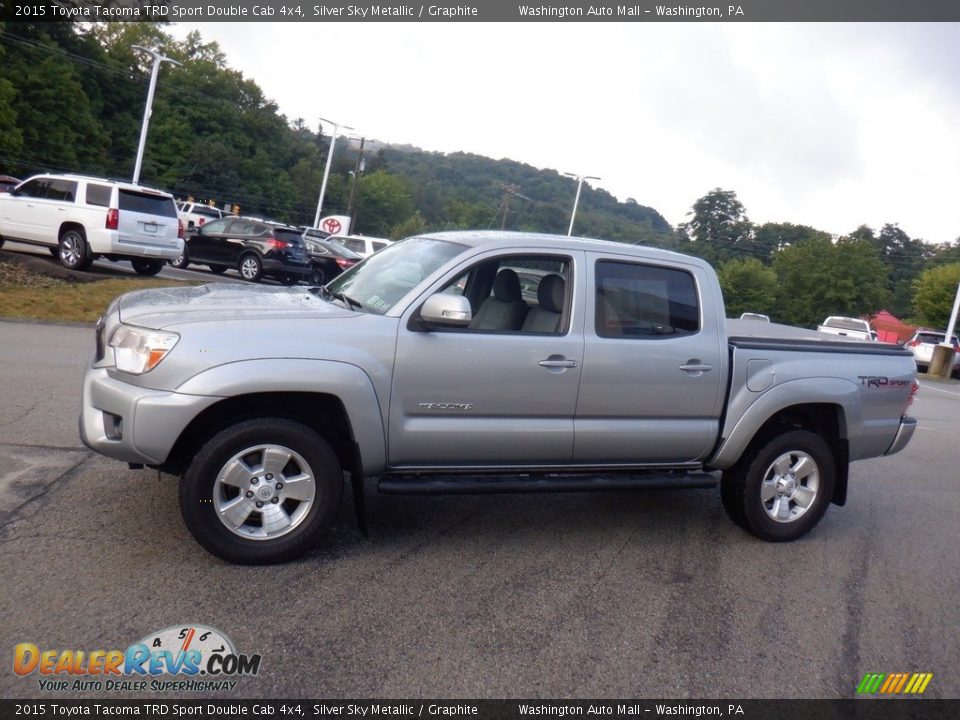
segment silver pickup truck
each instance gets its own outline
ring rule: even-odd
[[[453,493],[701,487],[719,484],[723,505],[736,523],[764,541],[793,541],[815,527],[830,503],[845,504],[849,461],[897,453],[909,442],[917,423],[906,413],[917,387],[913,356],[897,346],[846,340],[768,323],[726,320],[717,276],[703,260],[655,249],[587,239],[497,232],[458,232],[418,236],[389,246],[320,288],[272,288],[220,284],[130,293],[115,299],[97,325],[95,353],[85,376],[80,431],[85,444],[106,456],[180,475],[180,506],[188,529],[209,552],[232,562],[251,564],[289,560],[313,546],[331,522],[342,498],[346,470],[362,528],[365,479],[375,478],[380,493]]]

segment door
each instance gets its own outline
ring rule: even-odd
[[[422,296],[401,318],[390,404],[388,455],[391,467],[514,466],[569,463],[573,448],[573,418],[583,357],[583,315],[580,283],[582,256],[577,264],[570,253],[513,253],[508,256],[489,253],[434,286],[433,291],[460,294],[471,300],[475,320],[485,318],[484,322],[462,329],[427,329],[417,324],[419,308],[431,293]],[[558,322],[547,332],[538,332],[523,326],[524,314],[538,308],[537,301],[524,302],[519,283],[496,281],[499,273],[515,274],[533,264],[544,273],[562,276],[562,308]]]
[[[690,462],[703,458],[716,441],[726,376],[726,348],[715,317],[711,313],[715,298],[702,299],[700,289],[714,287],[704,271],[696,266],[671,266],[624,260],[612,260],[590,255],[594,283],[586,329],[587,341],[575,423],[575,461],[582,462],[637,464]]]
[[[47,178],[36,178],[24,183],[21,187],[0,203],[0,214],[5,229],[4,234],[9,240],[15,238],[37,242],[44,241],[39,218],[45,211],[46,196],[51,180]]]
[[[225,242],[225,235],[229,230],[229,226],[234,222],[233,218],[225,218],[205,224],[202,228],[195,228],[189,236],[187,247],[189,259],[193,262],[204,264],[212,262],[215,264],[219,263],[224,265],[233,264],[228,262],[222,247]]]

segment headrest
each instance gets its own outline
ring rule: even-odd
[[[565,296],[565,282],[564,278],[557,274],[548,274],[542,278],[538,287],[537,295],[540,307],[550,312],[558,313],[562,313]]]
[[[493,292],[495,299],[504,302],[513,303],[522,300],[521,286],[516,272],[508,268],[499,271],[496,276],[493,288]]]

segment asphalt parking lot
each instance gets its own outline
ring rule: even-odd
[[[925,381],[913,409],[921,424],[910,446],[898,456],[853,464],[848,506],[832,508],[812,534],[794,544],[762,544],[728,521],[716,490],[557,495],[413,498],[368,495],[372,536],[360,534],[346,499],[338,526],[315,553],[282,567],[232,567],[206,554],[187,534],[177,510],[175,480],[91,454],[80,445],[76,428],[81,377],[94,340],[90,328],[0,322],[0,543],[2,557],[0,697],[41,697],[36,676],[18,677],[10,670],[13,645],[27,641],[47,649],[121,649],[158,629],[195,622],[221,629],[242,652],[262,654],[260,675],[241,679],[231,697],[738,697],[743,698],[850,697],[866,672],[933,672],[927,697],[960,697],[960,553],[955,549],[960,506],[959,383]],[[143,697],[119,691],[109,697]]]

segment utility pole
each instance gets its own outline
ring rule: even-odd
[[[365,137],[361,137],[360,147],[351,183],[347,209],[347,213],[350,217],[350,230],[353,232],[355,225],[354,201],[356,188],[359,180],[359,175],[364,171],[364,163],[363,159],[365,142]]]
[[[502,200],[494,217],[502,212],[501,226],[501,230],[506,230],[507,218],[509,211],[509,196],[513,196],[530,201],[531,199],[520,192],[521,188],[516,184],[501,182],[495,183],[503,192]]]
[[[323,178],[316,212],[313,227],[318,227],[322,209],[325,192],[327,184],[336,141],[341,127],[348,130],[354,129],[346,125],[342,125],[327,119],[319,118],[320,121],[330,123],[334,129],[332,136]]]
[[[147,99],[144,112],[138,149],[132,181],[133,184],[138,184],[141,170],[150,117],[152,113],[152,105],[156,86],[159,67],[162,62],[169,62],[180,67],[182,63],[162,55],[156,50],[133,44],[132,48],[146,52],[152,56],[153,63]]]
[[[567,235],[571,236],[578,205],[583,181],[591,179],[600,180],[601,178],[594,176],[583,176],[573,173],[565,172],[564,175],[572,178],[576,178],[577,182],[577,189],[569,226]]]

